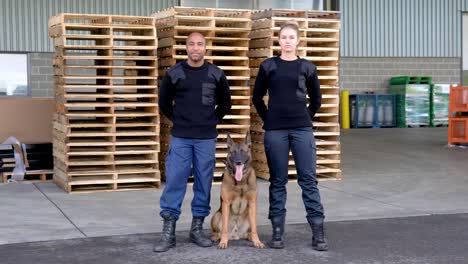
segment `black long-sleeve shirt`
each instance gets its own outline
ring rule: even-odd
[[[272,57],[262,62],[255,83],[252,101],[259,115],[264,122],[264,130],[287,129],[312,126],[311,120],[321,105],[321,99],[320,86],[315,65],[309,61],[299,58],[292,61],[287,61],[283,60],[279,57]],[[268,91],[268,108],[264,103],[263,98]],[[310,99],[310,104],[307,106],[306,94]]]
[[[172,135],[177,137],[202,139],[215,138],[218,134],[216,128],[217,123],[231,110],[231,98],[229,86],[225,75],[222,70],[212,64],[206,62],[200,67],[192,67],[184,61],[177,64],[169,69],[160,86],[159,107],[163,114],[173,121]]]

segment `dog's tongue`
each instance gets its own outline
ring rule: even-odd
[[[241,165],[236,165],[236,169],[235,176],[236,181],[238,181],[238,182],[242,180],[243,174],[243,169],[244,165],[243,164]]]

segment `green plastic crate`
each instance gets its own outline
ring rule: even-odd
[[[396,85],[415,84],[431,84],[432,80],[432,77],[430,76],[395,76],[390,79],[390,85]]]

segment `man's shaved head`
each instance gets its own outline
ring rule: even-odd
[[[204,35],[198,32],[193,32],[189,34],[187,38],[186,43],[188,43],[191,38],[193,38],[195,36],[201,37],[205,43],[206,41]]]

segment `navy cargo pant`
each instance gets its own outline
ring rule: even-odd
[[[313,132],[311,127],[277,130],[269,130],[265,131],[264,142],[265,148],[270,174],[269,200],[270,204],[269,209],[269,219],[276,217],[286,215],[286,210],[285,206],[287,196],[286,185],[288,182],[288,171],[289,151],[292,150],[298,177],[298,183],[302,190],[302,197],[308,217],[324,217],[324,211],[320,199],[320,195],[317,187],[316,172],[316,146]]]
[[[166,159],[165,174],[166,172],[166,182],[164,190],[160,200],[161,216],[167,212],[175,216],[177,220],[181,213],[181,207],[186,191],[188,178],[193,170],[194,180],[193,188],[194,196],[191,205],[192,215],[196,217],[207,217],[210,213],[210,196],[215,163],[216,138],[210,139],[193,139],[172,137]]]

